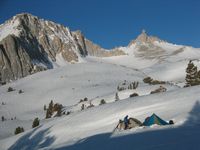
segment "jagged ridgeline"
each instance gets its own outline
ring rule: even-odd
[[[24,13],[15,16],[0,26],[0,81],[2,84],[34,73],[40,71],[53,68],[61,65],[65,62],[74,63],[83,61],[81,60],[88,55],[100,57],[112,56],[119,55],[125,54],[119,50],[107,51],[84,37],[84,36],[80,31],[76,31],[72,32],[69,28],[62,26],[64,25],[57,24],[51,21],[47,21],[39,18],[30,14]]]

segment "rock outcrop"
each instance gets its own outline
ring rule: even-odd
[[[86,44],[86,48],[88,53],[88,55],[92,56],[103,57],[109,57],[114,56],[125,55],[125,52],[116,48],[117,49],[108,50],[101,48],[99,45],[95,44],[89,40],[87,39],[85,40]]]
[[[131,41],[129,44],[130,47],[132,44],[139,43],[146,43],[150,44],[151,42],[151,44],[156,41],[160,42],[163,41],[158,38],[159,37],[152,36],[148,36],[145,30],[142,30],[142,32],[136,39]]]
[[[44,20],[30,14],[24,13],[15,16],[0,26],[0,82],[2,83],[17,79],[39,71],[53,68],[55,66],[60,66],[57,63],[60,58],[65,61],[70,63],[78,62],[84,57],[88,55],[100,57],[114,56],[124,54],[123,52],[119,50],[107,51],[98,46],[85,38],[83,34],[79,31],[71,32],[68,28],[56,23],[49,21]]]

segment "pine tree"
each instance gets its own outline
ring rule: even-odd
[[[140,82],[133,82],[132,85],[132,89],[136,89],[138,87],[139,83]]]
[[[200,84],[200,69],[197,73],[197,77],[196,81],[198,84],[199,86]]]
[[[132,89],[133,89],[132,83],[130,83],[129,88]]]
[[[47,109],[45,104],[44,107],[44,111],[48,110]]]
[[[119,92],[120,90],[120,88],[118,84],[117,89]]]
[[[118,91],[115,95],[115,99],[116,101],[121,100],[119,98]]]
[[[57,115],[58,117],[62,115],[62,110],[63,106],[62,105],[57,103],[57,104],[54,105],[54,111],[57,111],[56,117]]]
[[[103,98],[100,102],[100,105],[106,104],[106,102]]]
[[[24,132],[24,128],[22,127],[17,127],[15,130],[15,135],[20,133]]]
[[[54,106],[53,100],[51,100],[50,104],[49,102],[49,107],[48,108],[51,114],[53,114],[53,110]]]
[[[85,109],[85,105],[83,103],[81,106],[81,110],[84,110]]]
[[[35,118],[32,125],[32,128],[36,128],[35,127],[39,126],[40,120],[39,122],[39,118]]]
[[[57,115],[58,117],[62,116],[62,108],[60,108],[59,110],[58,108]]]
[[[51,117],[53,114],[54,104],[52,99],[51,102],[50,101],[49,106],[47,110],[46,111],[46,120],[47,118],[51,118]]]
[[[51,118],[52,115],[50,111],[48,110],[50,109],[47,109],[46,114],[46,119]]]
[[[186,69],[186,74],[187,72],[186,76],[185,81],[186,79],[186,87],[190,86],[199,85],[200,83],[199,78],[200,74],[197,70],[197,66],[194,65],[192,61],[191,60],[188,64],[188,65]]]
[[[3,123],[4,120],[5,122],[5,117],[3,116],[1,118]]]

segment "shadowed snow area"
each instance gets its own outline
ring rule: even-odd
[[[69,150],[90,149],[94,149],[99,150],[103,149],[106,150],[113,149],[120,150],[126,148],[124,149],[130,150],[134,149],[141,150],[161,150],[159,149],[166,150],[175,150],[179,149],[184,150],[192,149],[193,150],[200,149],[199,139],[200,131],[200,123],[199,125],[200,119],[200,105],[197,101],[189,114],[189,118],[188,119],[183,125],[176,127],[162,128],[155,130],[143,131],[145,132],[128,133],[124,135],[117,135],[113,136],[112,133],[107,133],[95,135],[81,140],[74,144],[75,145],[66,146],[62,146],[56,149],[58,150],[71,149]]]

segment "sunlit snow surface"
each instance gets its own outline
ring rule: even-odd
[[[38,73],[19,80],[1,87],[0,90],[1,101],[5,101],[6,105],[0,106],[0,111],[7,119],[16,116],[17,120],[1,122],[0,134],[1,132],[0,149],[86,149],[122,149],[126,146],[126,149],[153,149],[198,149],[200,145],[198,141],[198,136],[200,135],[199,124],[200,111],[199,100],[200,95],[199,86],[188,88],[181,88],[175,85],[168,84],[164,85],[169,91],[157,94],[148,94],[153,90],[159,87],[159,85],[150,86],[141,82],[146,75],[143,71],[116,64],[110,64],[101,59],[89,58],[85,63],[75,64],[68,64],[62,67]],[[51,99],[57,102],[61,103],[65,106],[73,106],[79,102],[83,97],[87,97],[97,106],[102,97],[108,102],[107,104],[80,111],[80,106],[74,107],[74,112],[67,116],[45,120],[45,113],[43,109],[44,104],[48,105]],[[127,131],[120,131],[113,133],[113,129],[117,126],[118,120],[123,118],[127,114],[142,121],[153,113],[155,113],[167,121],[173,119],[176,125],[163,127],[158,126],[132,129]],[[115,95],[118,84],[123,83],[125,79],[128,82],[135,81],[139,81],[139,86],[136,91],[127,90],[118,93],[121,100],[115,102]],[[38,116],[41,120],[41,125],[37,128],[31,129],[32,120]],[[18,126],[23,126],[26,132],[13,137],[14,129]],[[140,97],[128,98],[129,94],[135,92],[139,93]],[[6,89],[10,86],[17,90],[9,93]],[[19,89],[25,90],[23,94],[18,94]]]

